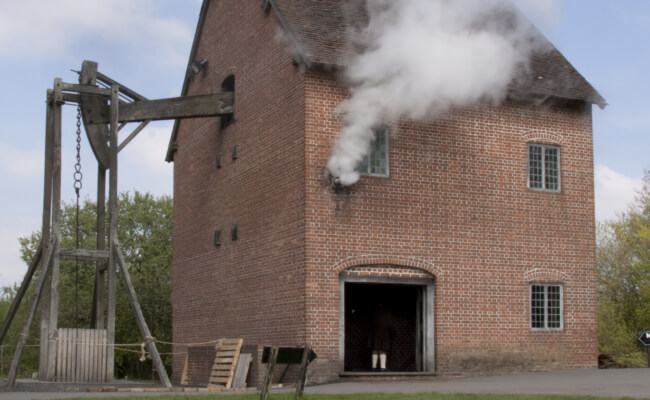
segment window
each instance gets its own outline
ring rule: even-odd
[[[531,329],[561,330],[563,326],[562,316],[563,312],[562,286],[557,284],[532,284],[530,292],[531,300]]]
[[[234,96],[235,86],[235,75],[230,75],[224,79],[221,84],[221,92],[232,92]],[[222,129],[230,125],[233,121],[233,113],[225,114],[220,116],[220,126]],[[230,105],[234,105],[234,97],[233,100],[233,104],[223,104],[226,106]]]
[[[389,131],[388,127],[382,126],[382,127],[375,129],[375,138],[371,144],[371,147],[369,153],[361,162],[358,168],[360,173],[363,175],[376,176],[382,176],[387,177],[389,173],[388,158],[388,141]]]
[[[532,189],[552,191],[560,191],[560,148],[555,146],[536,144],[528,144],[528,187]]]

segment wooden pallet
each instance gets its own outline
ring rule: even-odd
[[[216,351],[217,351],[210,376],[208,387],[213,386],[222,386],[225,388],[230,388],[232,384],[234,373],[238,362],[239,356],[243,342],[243,339],[221,339],[215,347]]]

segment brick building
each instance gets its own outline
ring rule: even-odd
[[[555,48],[534,55],[527,73],[512,83],[510,99],[498,106],[481,105],[458,109],[430,124],[404,120],[385,128],[378,151],[386,153],[384,168],[369,170],[354,187],[334,191],[324,170],[341,122],[334,109],[348,94],[335,75],[351,50],[344,41],[348,22],[339,0],[204,0],[190,60],[207,60],[197,74],[188,73],[182,93],[187,96],[234,89],[234,114],[228,118],[183,120],[174,127],[167,159],[174,162],[173,303],[173,336],[175,342],[201,342],[222,337],[242,337],[255,354],[258,345],[312,345],[318,357],[310,369],[311,382],[332,381],[342,375],[369,372],[370,350],[366,344],[371,315],[380,303],[391,313],[392,345],[388,355],[388,369],[394,373],[449,374],[597,366],[597,340],[592,128],[591,105],[605,106],[604,100]],[[174,380],[180,379],[184,357],[174,358]],[[259,379],[259,367],[253,367],[253,379]]]

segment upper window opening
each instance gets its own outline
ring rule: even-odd
[[[358,169],[362,175],[387,177],[389,174],[389,161],[388,157],[389,151],[389,128],[385,126],[380,127],[375,129],[375,138],[371,144],[370,151],[360,163]]]
[[[528,187],[532,189],[552,191],[560,191],[560,148],[556,146],[536,144],[528,144]]]
[[[235,87],[235,75],[230,75],[224,79],[221,84],[221,92],[232,92],[234,95]],[[233,113],[230,114],[222,115],[220,121],[221,128],[224,128],[229,125],[233,122]],[[233,104],[234,102],[234,96],[233,98]]]

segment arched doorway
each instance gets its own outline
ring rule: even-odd
[[[339,311],[340,341],[339,345],[340,369],[342,374],[354,374],[379,373],[383,371],[372,369],[371,335],[378,313],[382,314],[389,320],[390,334],[390,345],[386,352],[386,363],[387,371],[393,374],[408,373],[433,373],[435,369],[434,354],[434,278],[407,278],[372,276],[358,276],[342,274],[340,278],[340,298]]]

